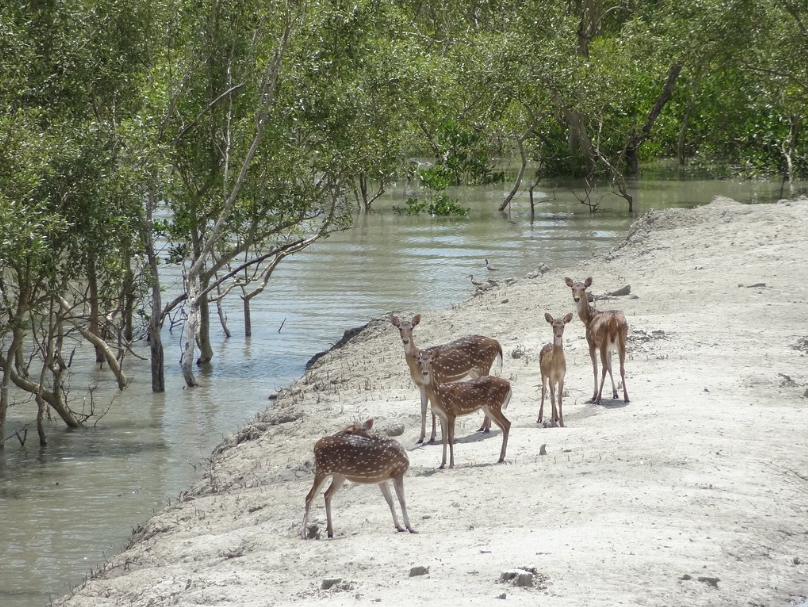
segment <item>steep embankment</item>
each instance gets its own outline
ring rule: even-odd
[[[503,376],[512,381],[514,394],[506,414],[513,424],[505,465],[496,465],[502,434],[476,435],[480,414],[460,419],[454,470],[438,470],[440,445],[415,446],[420,423],[417,392],[409,380],[397,331],[382,316],[342,347],[322,357],[306,375],[280,395],[273,409],[218,448],[209,474],[182,501],[152,518],[133,538],[131,548],[110,560],[96,578],[55,604],[74,607],[118,605],[224,605],[259,606],[283,604],[488,604],[498,596],[529,605],[784,605],[808,593],[808,369],[808,271],[805,264],[808,200],[749,207],[721,198],[705,208],[649,214],[636,222],[625,242],[606,257],[570,268],[542,270],[444,311],[402,311],[424,313],[415,335],[420,345],[440,343],[471,332],[497,337],[505,349]],[[301,541],[298,536],[304,497],[312,481],[311,448],[315,439],[364,417],[375,417],[377,427],[397,435],[410,452],[411,468],[405,480],[408,510],[418,535],[393,533],[389,512],[377,487],[348,486],[334,498],[335,540]],[[538,351],[551,335],[542,314],[574,311],[564,275],[579,280],[593,275],[595,294],[630,284],[632,296],[597,304],[623,309],[631,326],[626,378],[632,402],[606,400],[604,407],[584,403],[592,389],[592,374],[582,325],[577,318],[566,329],[567,389],[564,430],[537,427]],[[534,568],[532,587],[499,581],[502,572],[516,567]],[[324,524],[322,498],[316,498],[311,519]],[[426,575],[409,576],[414,566],[429,568]],[[340,578],[328,590],[320,587],[326,578]]]

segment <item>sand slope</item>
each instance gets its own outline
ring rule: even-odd
[[[782,605],[801,602],[808,591],[808,309],[808,200],[749,206],[720,198],[704,208],[651,213],[636,222],[626,241],[609,255],[575,267],[542,271],[487,292],[449,310],[396,310],[401,316],[424,315],[414,335],[420,347],[445,342],[471,332],[497,337],[506,352],[502,376],[513,381],[513,397],[506,414],[513,424],[505,463],[496,465],[502,434],[477,435],[481,414],[458,419],[455,470],[439,470],[441,445],[416,446],[420,419],[417,391],[410,381],[397,331],[382,316],[342,347],[322,357],[306,375],[279,396],[275,407],[217,448],[209,474],[179,502],[151,519],[134,535],[131,548],[110,560],[95,578],[55,604],[64,606],[161,605],[403,604],[490,605],[497,596],[524,605]],[[412,463],[405,484],[409,514],[419,534],[395,533],[387,506],[376,486],[348,485],[334,499],[335,540],[302,540],[298,536],[304,497],[312,481],[312,445],[317,438],[370,416],[380,430],[399,431]],[[592,372],[582,325],[576,315],[564,334],[567,370],[564,429],[538,427],[538,351],[552,336],[543,315],[575,311],[564,275],[580,280],[592,275],[596,295],[630,284],[633,297],[597,302],[599,309],[621,308],[630,322],[627,375],[631,403],[606,399],[601,407],[584,402],[592,393]],[[532,587],[499,581],[502,572],[519,567],[535,570]],[[316,498],[311,520],[325,527],[323,500]],[[428,574],[409,577],[414,566],[428,567]],[[340,578],[329,590],[320,589],[326,578]]]

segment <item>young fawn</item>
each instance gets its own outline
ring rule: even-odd
[[[629,402],[629,397],[627,391],[624,366],[626,353],[626,345],[628,326],[623,312],[617,310],[599,311],[590,305],[588,301],[586,290],[592,283],[592,277],[587,277],[584,282],[574,281],[568,277],[564,279],[566,284],[571,288],[573,297],[579,316],[586,328],[586,337],[593,367],[594,379],[594,390],[592,401],[596,404],[601,404],[601,396],[607,371],[611,379],[613,398],[619,398],[612,373],[612,351],[617,350],[619,358],[621,376],[623,387],[624,402]],[[596,348],[600,354],[603,369],[600,386],[598,386],[598,377],[597,361],[595,353]]]
[[[434,411],[441,418],[443,453],[440,469],[444,468],[446,464],[447,444],[450,452],[450,468],[454,467],[453,447],[455,431],[455,421],[458,416],[467,415],[482,409],[487,419],[491,420],[501,428],[503,433],[501,452],[498,462],[504,462],[507,446],[509,431],[511,424],[502,412],[507,406],[511,396],[511,385],[506,379],[490,376],[485,376],[462,382],[439,383],[433,371],[432,355],[426,351],[421,351],[418,356],[418,362],[423,378],[423,383]]]
[[[565,327],[572,320],[573,316],[571,312],[559,319],[554,319],[549,313],[545,313],[545,319],[551,326],[553,330],[553,342],[543,346],[540,352],[540,369],[542,382],[541,401],[537,422],[541,424],[543,417],[543,408],[548,380],[550,385],[551,415],[551,426],[555,427],[557,422],[562,428],[564,425],[563,420],[562,399],[566,369],[565,359],[563,349],[563,335]],[[557,409],[556,405],[556,385],[558,386]]]
[[[479,335],[470,335],[449,343],[419,350],[414,343],[413,330],[420,322],[420,315],[415,315],[411,321],[401,320],[396,316],[391,314],[390,321],[399,331],[404,347],[405,357],[412,379],[419,390],[421,402],[421,432],[417,443],[423,443],[425,436],[427,407],[429,399],[423,383],[423,378],[417,360],[419,352],[428,352],[431,357],[434,373],[438,383],[457,381],[469,376],[473,378],[488,375],[494,360],[498,357],[502,366],[502,348],[497,340]],[[432,429],[429,442],[434,442],[436,434],[436,421],[434,409],[432,415]],[[490,428],[490,420],[486,417],[479,431],[487,432]]]
[[[315,466],[315,477],[311,489],[306,496],[301,538],[308,539],[307,523],[312,501],[328,477],[332,476],[332,482],[324,495],[327,520],[327,536],[332,539],[331,499],[347,480],[357,483],[377,483],[391,511],[395,528],[400,532],[406,531],[398,521],[391,493],[387,481],[392,480],[401,508],[406,530],[415,534],[407,515],[403,484],[403,478],[409,466],[409,459],[403,447],[396,440],[373,437],[368,433],[374,421],[370,419],[362,424],[351,425],[331,436],[322,438],[314,444]]]

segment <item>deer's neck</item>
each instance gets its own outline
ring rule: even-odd
[[[417,361],[417,357],[419,353],[418,349],[411,339],[408,344],[404,345],[405,359],[409,368],[412,379],[418,384],[423,384],[420,367]]]
[[[583,297],[576,303],[576,307],[579,317],[584,324],[588,327],[591,321],[597,315],[597,310],[589,304],[587,297]]]
[[[443,401],[437,388],[439,387],[434,384],[434,376],[430,378],[430,383],[426,384],[422,384],[431,404],[434,409],[442,411],[443,409]]]

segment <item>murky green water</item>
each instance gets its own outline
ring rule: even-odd
[[[376,204],[376,214],[358,217],[355,229],[331,236],[279,266],[266,293],[253,306],[253,336],[245,341],[238,300],[227,310],[233,338],[225,342],[218,326],[213,327],[216,355],[214,367],[198,376],[203,386],[185,391],[179,369],[179,331],[166,335],[167,393],[151,394],[148,365],[138,362],[128,368],[135,381],[124,393],[117,393],[109,376],[101,372],[76,373],[72,382],[74,397],[85,394],[88,385],[96,383],[95,408],[110,410],[93,426],[70,432],[55,421],[49,428],[49,447],[39,451],[33,424],[24,448],[10,440],[0,458],[0,604],[4,607],[42,607],[50,596],[62,595],[105,558],[120,551],[134,526],[198,479],[206,457],[217,443],[268,405],[267,396],[300,375],[308,358],[339,340],[344,330],[390,310],[412,312],[444,307],[468,298],[473,290],[469,274],[486,279],[485,257],[498,267],[497,276],[520,276],[543,263],[556,268],[606,252],[622,239],[633,218],[624,213],[625,202],[613,196],[604,197],[599,214],[592,217],[562,182],[555,186],[555,201],[539,205],[532,220],[526,197],[519,197],[508,215],[495,210],[504,194],[502,185],[463,193],[460,201],[472,210],[467,220],[399,216],[391,212],[392,204],[404,205],[402,186]],[[717,194],[745,202],[770,202],[778,197],[779,183],[763,182],[645,180],[634,187],[636,216],[652,208],[689,207],[708,202]],[[35,407],[28,402],[15,405],[9,413],[10,432],[34,421]]]

